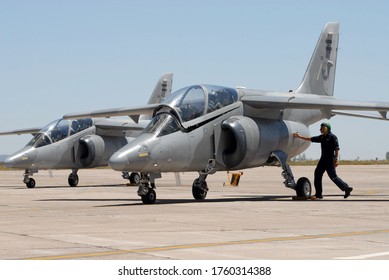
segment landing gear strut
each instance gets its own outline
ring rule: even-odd
[[[197,200],[204,200],[206,197],[209,189],[207,185],[206,179],[208,175],[208,174],[212,174],[216,172],[215,167],[215,163],[216,165],[215,159],[209,159],[207,164],[204,170],[199,172],[199,178],[195,179],[192,185],[192,193],[193,197]]]
[[[33,180],[35,179],[28,177],[33,175],[33,171],[31,170],[26,169],[24,175],[24,176],[23,182],[26,184],[27,188],[34,188],[36,184],[35,180]]]
[[[69,186],[74,187],[76,187],[77,186],[79,182],[79,178],[77,174],[78,170],[79,169],[72,169],[72,173],[69,174],[68,178],[68,182]]]
[[[296,184],[293,174],[291,169],[287,162],[288,155],[282,151],[274,151],[269,159],[269,163],[274,162],[275,160],[279,162],[280,163],[283,170],[282,173],[283,178],[285,179],[284,184],[287,188],[290,188],[295,190],[298,197],[303,197],[307,198],[311,196],[311,184],[308,178],[304,177],[299,178]]]
[[[140,175],[140,179],[139,181],[137,194],[141,197],[142,202],[145,204],[154,204],[156,200],[156,196],[154,179],[147,173],[141,173]]]
[[[192,185],[192,193],[193,197],[197,200],[203,200],[206,198],[208,190],[207,184],[205,180],[207,176],[207,174],[200,174],[199,178],[195,179]]]

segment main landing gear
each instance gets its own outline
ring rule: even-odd
[[[288,155],[285,153],[281,151],[274,151],[269,159],[269,163],[276,162],[280,163],[283,170],[282,175],[285,179],[284,183],[287,188],[295,189],[297,197],[300,197],[307,198],[311,197],[311,191],[312,189],[311,184],[308,178],[304,177],[299,178],[296,183],[291,169],[287,162]]]
[[[77,174],[78,170],[79,169],[72,169],[72,173],[69,174],[68,178],[68,182],[69,186],[74,187],[76,187],[77,186],[79,182],[79,178]]]
[[[206,179],[208,175],[209,174],[213,174],[217,171],[214,170],[215,164],[216,164],[215,159],[209,159],[206,167],[204,171],[199,172],[199,178],[195,179],[192,185],[192,193],[193,197],[197,200],[204,200],[206,197],[209,189],[207,185]]]
[[[154,182],[155,174],[140,173],[140,181],[139,181],[137,194],[141,197],[142,202],[145,204],[154,204],[156,200],[156,190],[155,192],[156,187]],[[208,190],[207,184],[205,180],[208,174],[200,173],[199,178],[195,179],[192,186],[192,191],[193,197],[197,200],[203,200],[206,198]]]
[[[127,172],[122,172],[122,178],[130,181],[130,184],[135,185],[139,185],[140,183],[141,177],[139,173],[133,172],[130,174]]]
[[[192,185],[192,193],[193,197],[197,200],[203,200],[206,198],[208,190],[207,184],[205,180],[207,176],[207,174],[200,174],[199,178],[195,179]]]
[[[33,178],[29,177],[33,175],[33,174],[38,172],[38,170],[34,170],[26,169],[24,174],[22,175],[24,176],[23,181],[26,185],[27,188],[33,188],[36,186],[36,182]],[[68,182],[69,186],[73,187],[77,186],[79,182],[79,178],[77,174],[78,170],[79,169],[72,169],[72,173],[69,174],[68,178]]]

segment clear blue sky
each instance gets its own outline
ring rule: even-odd
[[[165,72],[174,72],[173,90],[196,83],[204,83],[231,86],[245,86],[250,88],[283,91],[297,88],[303,76],[321,30],[327,21],[340,21],[341,34],[335,90],[336,97],[349,100],[389,101],[389,1],[202,1],[147,1],[91,1],[41,1],[1,0],[0,5],[0,131],[39,126],[43,126],[66,113],[124,106],[133,106],[145,104],[159,76]],[[335,117],[330,121],[340,141],[342,159],[355,159],[384,158],[389,148],[389,122],[343,117]],[[24,146],[32,136],[0,136],[0,154],[9,154]],[[320,148],[313,144],[305,154],[314,159],[320,156]],[[317,124],[311,127],[312,135],[319,133]]]

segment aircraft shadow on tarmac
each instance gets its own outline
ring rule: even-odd
[[[53,186],[55,185],[42,186],[38,186],[33,189],[43,189],[62,188],[74,189],[89,188],[98,188],[117,187],[129,187],[125,184],[107,184],[105,185],[98,184],[94,185],[82,185],[75,187],[71,187],[67,185],[59,185]],[[21,187],[18,189],[26,189],[26,187]]]
[[[207,199],[200,201],[193,199],[157,199],[155,206],[156,205],[188,204],[197,203],[218,203],[241,202],[278,202],[309,203],[309,202],[313,203],[318,202],[318,203],[333,202],[340,202],[342,201],[350,203],[369,202],[389,202],[389,197],[386,195],[354,195],[353,197],[358,198],[355,200],[349,199],[345,200],[342,195],[330,195],[324,199],[315,201],[309,200],[294,201],[291,196],[281,195],[259,195],[257,196],[227,197],[219,198]],[[110,205],[98,205],[92,207],[121,207],[134,206],[145,205],[138,199],[127,199],[123,198],[119,199],[87,199],[52,199],[38,200],[41,201],[80,202],[84,201],[87,202],[126,202],[126,203]],[[136,202],[134,203],[128,203],[130,202]]]
[[[238,202],[242,201],[242,202],[270,201],[278,199],[286,199],[291,197],[289,196],[276,196],[253,196],[237,197],[223,198],[211,199],[207,199],[200,201],[192,198],[188,199],[157,199],[155,205],[161,205],[168,204],[166,205],[177,204],[202,203],[213,203]],[[112,207],[133,206],[144,205],[140,199],[46,199],[42,200],[37,200],[42,202],[47,201],[68,202],[83,201],[88,202],[97,201],[95,202],[104,201],[108,202],[110,201],[115,202],[119,201],[132,202],[132,201],[136,202],[135,204],[131,203],[120,204],[112,205],[105,205],[93,206],[96,207]]]

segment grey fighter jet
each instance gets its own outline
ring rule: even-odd
[[[339,37],[339,23],[328,23],[323,29],[301,84],[294,92],[276,92],[209,85],[193,85],[176,91],[153,111],[154,117],[141,135],[114,154],[109,160],[109,164],[115,171],[139,171],[141,175],[138,192],[144,203],[149,204],[156,202],[155,181],[148,175],[153,172],[168,172],[199,171],[199,176],[193,181],[192,192],[195,199],[204,200],[208,191],[206,180],[208,175],[220,171],[229,171],[262,166],[281,166],[285,186],[296,191],[298,196],[307,197],[311,196],[311,186],[309,180],[304,177],[296,181],[287,160],[303,152],[309,147],[309,143],[293,137],[294,132],[309,136],[309,126],[323,119],[339,114],[363,117],[363,114],[347,113],[351,111],[375,111],[379,113],[374,118],[387,120],[387,113],[389,109],[389,103],[377,102],[361,102],[341,100],[333,97]],[[117,114],[116,110],[106,110],[103,115]],[[131,113],[130,109],[125,113]]]
[[[31,176],[39,170],[46,169],[50,170],[57,169],[72,169],[72,173],[68,176],[68,184],[71,186],[77,186],[79,179],[77,171],[82,168],[90,168],[102,166],[107,166],[108,160],[112,154],[130,142],[134,137],[138,136],[150,121],[152,115],[141,115],[143,116],[136,115],[133,121],[115,119],[82,117],[77,119],[69,120],[61,119],[53,121],[42,129],[36,128],[1,132],[0,135],[23,134],[29,133],[33,134],[33,138],[25,147],[4,159],[3,165],[12,168],[25,169],[23,181],[28,188],[34,188],[36,184],[35,180]],[[157,83],[146,108],[152,108],[157,106],[159,102],[171,93],[172,81],[173,74],[169,73],[161,76]],[[133,173],[123,172],[123,178],[128,179],[132,182],[137,182],[139,179],[139,173]]]

